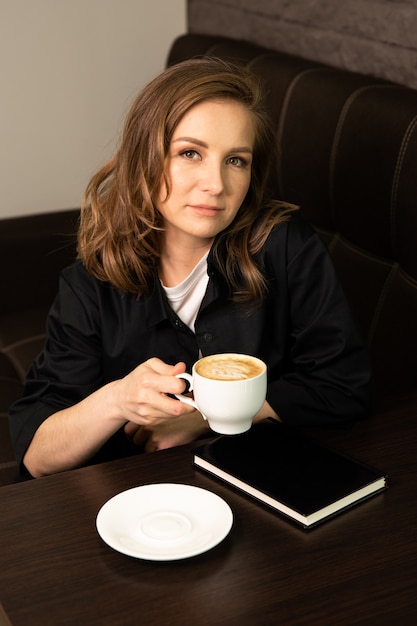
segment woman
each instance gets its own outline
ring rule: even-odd
[[[239,352],[257,355],[268,364],[268,398],[254,421],[270,416],[295,424],[343,424],[365,416],[370,406],[370,377],[368,363],[328,255],[316,235],[293,207],[266,198],[266,186],[273,149],[273,134],[262,106],[262,95],[257,79],[245,69],[219,60],[201,59],[187,61],[167,69],[141,92],[130,109],[117,153],[90,181],[83,202],[78,242],[79,260],[62,273],[59,293],[48,318],[48,338],[44,349],[29,371],[24,397],[11,408],[10,423],[18,461],[35,477],[142,450],[150,451],[194,441],[209,431],[200,413],[172,396],[184,391],[184,382],[174,375],[189,369],[202,353]]]

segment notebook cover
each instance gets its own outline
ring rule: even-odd
[[[215,467],[211,471],[215,473],[217,468],[268,496],[306,518],[364,487],[382,479],[385,486],[385,477],[384,473],[327,447],[297,430],[271,419],[258,423],[245,433],[233,436],[222,436],[193,450],[194,454],[194,463],[198,465],[199,457]]]

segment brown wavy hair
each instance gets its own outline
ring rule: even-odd
[[[263,96],[260,81],[246,68],[222,60],[204,57],[185,61],[169,67],[147,85],[138,95],[128,112],[117,153],[91,178],[84,195],[78,237],[78,255],[92,275],[115,286],[121,290],[138,296],[150,293],[154,285],[155,275],[153,268],[159,263],[162,220],[154,202],[158,195],[163,179],[169,196],[169,183],[165,174],[165,162],[173,134],[182,117],[196,104],[209,100],[232,100],[243,104],[252,116],[255,128],[255,141],[250,185],[247,195],[234,220],[224,231],[218,234],[213,244],[213,259],[227,282],[232,300],[254,303],[262,298],[267,288],[266,280],[253,257],[262,247],[272,229],[296,207],[278,202],[266,201],[266,187],[274,149],[274,134],[263,106]]]

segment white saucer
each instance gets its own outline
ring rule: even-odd
[[[103,540],[113,549],[130,556],[143,559],[161,561],[181,559],[195,556],[212,548],[224,539],[232,527],[233,515],[229,505],[217,495],[204,489],[188,485],[187,484],[151,484],[129,489],[113,497],[104,504],[97,515],[96,522],[97,531]]]

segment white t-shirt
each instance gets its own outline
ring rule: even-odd
[[[171,307],[181,320],[194,332],[195,330],[194,326],[196,318],[198,312],[207,287],[208,280],[207,265],[207,252],[197,264],[192,271],[181,283],[174,287],[166,287],[162,284],[164,290]]]

